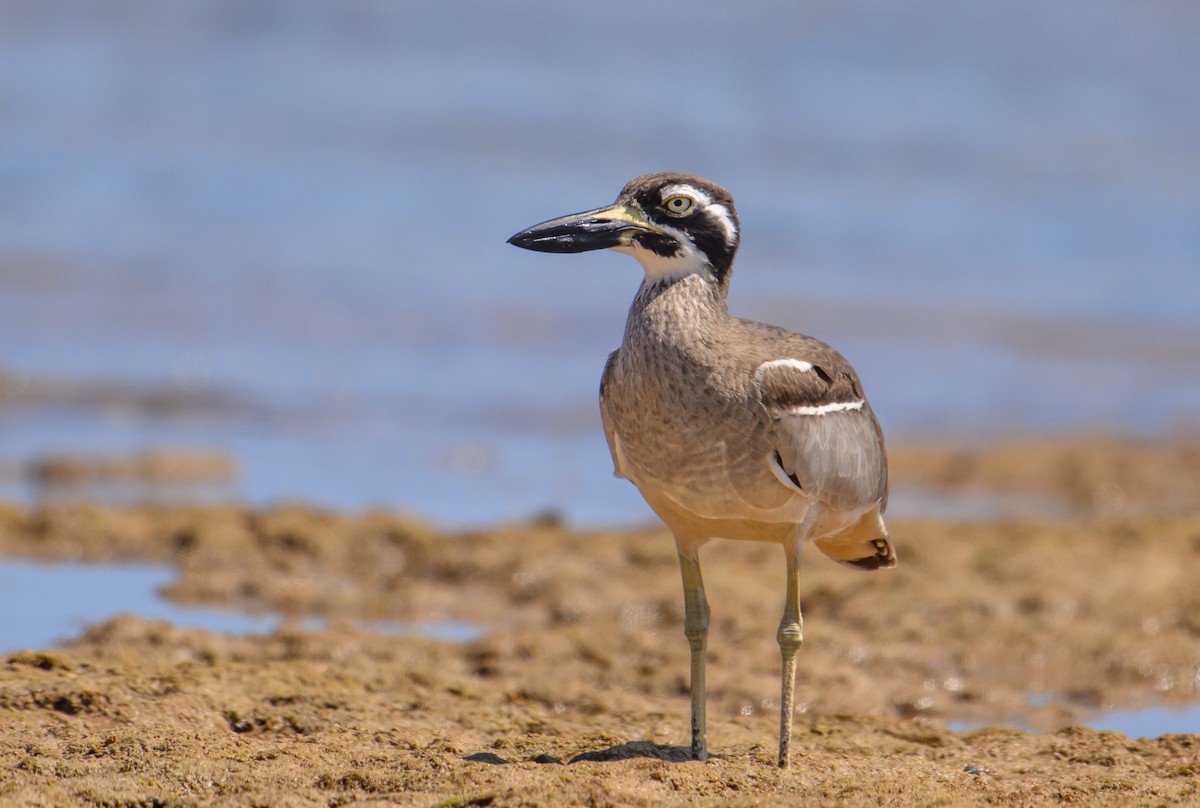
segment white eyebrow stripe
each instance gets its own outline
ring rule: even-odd
[[[707,206],[712,204],[712,199],[707,194],[692,186],[687,184],[678,184],[664,187],[661,191],[661,198],[664,202],[673,195],[686,195],[692,197],[699,204],[703,206]]]
[[[800,359],[787,358],[787,359],[768,360],[760,365],[755,374],[757,380],[761,381],[767,370],[776,367],[787,367],[804,372],[810,372],[814,367],[812,363]]]
[[[707,209],[714,213],[718,222],[724,231],[727,243],[732,244],[737,233],[737,229],[733,222],[733,219],[727,207],[721,204],[710,204]]]
[[[846,402],[836,402],[828,404],[816,406],[794,406],[787,409],[786,412],[793,415],[824,415],[829,413],[836,412],[860,410],[863,406],[865,402],[861,400]]]

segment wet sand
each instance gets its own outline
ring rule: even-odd
[[[682,635],[682,600],[673,545],[664,530],[572,531],[550,519],[453,534],[396,513],[326,513],[302,505],[257,511],[236,507],[0,507],[0,555],[25,559],[166,560],[181,570],[168,595],[179,602],[278,611],[297,619],[268,637],[231,638],[126,616],[101,623],[61,649],[19,651],[0,660],[0,802],[37,805],[296,804],[530,805],[1108,803],[1193,803],[1200,800],[1200,734],[1141,739],[1076,726],[1103,709],[1200,703],[1200,440],[1183,438],[1151,446],[1106,438],[1015,444],[980,450],[925,448],[893,451],[894,484],[950,497],[968,494],[1028,495],[1062,504],[1041,517],[890,520],[901,564],[887,573],[855,573],[810,552],[801,578],[805,621],[792,769],[775,769],[779,662],[774,637],[783,598],[783,558],[778,548],[720,541],[701,553],[712,614],[709,673],[709,748],[716,756],[706,763],[687,761],[687,645]],[[369,633],[360,620],[464,621],[484,626],[484,638],[467,644]],[[328,619],[328,631],[301,631],[306,615]]]

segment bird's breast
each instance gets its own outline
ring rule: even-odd
[[[750,374],[706,356],[701,343],[682,345],[669,340],[655,339],[644,342],[627,336],[605,383],[604,414],[619,447],[620,472],[638,486],[649,500],[651,492],[666,496],[690,510],[715,514],[778,509],[793,497],[771,475],[766,460],[771,450],[769,420],[746,381]]]

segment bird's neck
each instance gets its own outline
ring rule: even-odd
[[[687,338],[692,334],[709,331],[719,322],[728,318],[727,298],[728,290],[727,283],[720,283],[711,273],[694,273],[680,277],[670,278],[646,276],[631,306],[626,327],[626,341],[649,338],[658,341],[673,341]]]

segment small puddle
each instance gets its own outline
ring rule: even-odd
[[[1078,725],[1097,730],[1121,732],[1131,738],[1157,738],[1169,734],[1200,734],[1200,705],[1169,707],[1158,706],[1132,710],[1114,710],[1095,713],[1079,720]],[[955,732],[970,732],[991,726],[1011,727],[1029,733],[1038,734],[1054,731],[1044,726],[1036,726],[1020,720],[1009,719],[991,722],[967,721],[944,721],[945,728]],[[1053,697],[1046,696],[1039,699],[1034,706],[1048,706],[1054,703]]]
[[[180,606],[164,598],[159,592],[175,580],[177,571],[169,565],[127,564],[41,563],[17,560],[0,560],[0,653],[49,648],[79,635],[86,627],[126,612],[150,620],[165,620],[182,629],[198,628],[229,635],[244,636],[273,633],[284,621],[282,614],[250,614],[231,609]],[[437,621],[413,623],[390,621],[357,621],[361,629],[390,636],[419,636],[454,642],[470,642],[484,635],[480,625],[464,621]],[[314,631],[326,628],[326,620],[310,617],[298,621],[303,629]]]
[[[1153,707],[1129,711],[1115,711],[1104,713],[1086,722],[1086,726],[1099,730],[1118,731],[1132,738],[1157,738],[1167,734],[1200,734],[1200,706],[1195,705],[1181,708]]]

